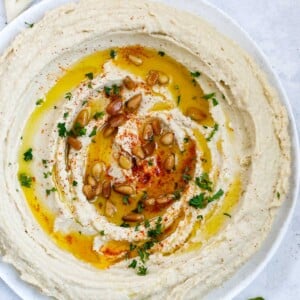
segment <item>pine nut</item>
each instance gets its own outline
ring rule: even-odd
[[[144,215],[136,213],[130,213],[127,215],[122,217],[123,221],[128,222],[140,222],[144,220]]]
[[[121,155],[119,159],[119,165],[124,169],[131,169],[132,165],[131,159],[123,155]]]
[[[77,139],[73,137],[68,137],[67,142],[72,148],[78,151],[79,150],[82,148],[82,144],[81,141],[80,141]]]
[[[152,127],[155,135],[157,135],[157,136],[161,134],[161,124],[159,119],[156,118],[152,120]]]
[[[156,202],[155,198],[147,198],[149,199],[145,199],[144,202],[145,206],[154,206]]]
[[[170,170],[174,169],[175,163],[175,156],[173,153],[169,155],[166,159],[164,163],[164,166],[167,171],[172,171]]]
[[[76,119],[75,124],[77,123],[82,127],[86,126],[88,124],[90,117],[90,107],[88,107],[80,111]]]
[[[83,188],[83,192],[87,199],[88,200],[90,200],[94,198],[95,196],[94,190],[93,189],[91,185],[84,185]]]
[[[141,94],[137,94],[133,96],[127,101],[125,105],[126,105],[127,110],[130,112],[135,112],[139,107],[141,103],[142,99],[142,94],[140,93]]]
[[[105,180],[104,182],[103,180],[102,189],[102,194],[104,198],[108,199],[110,197],[111,193],[111,185],[109,181]]]
[[[106,125],[103,130],[103,136],[106,138],[116,133],[117,132],[117,128],[114,128],[108,125]]]
[[[160,85],[164,85],[168,83],[169,82],[169,78],[165,73],[161,72],[159,74],[158,81]]]
[[[147,141],[152,140],[153,138],[153,130],[152,125],[148,123],[148,125],[147,123],[144,127],[143,134],[143,139]]]
[[[114,204],[110,201],[106,201],[106,203],[105,212],[106,216],[111,217],[117,212],[117,209]]]
[[[145,154],[141,146],[140,145],[136,145],[132,150],[133,155],[134,155],[139,158],[142,159],[146,158],[145,157]]]
[[[167,145],[171,145],[173,143],[174,139],[174,133],[170,132],[169,132],[165,134],[161,137],[161,139],[160,140],[162,144]]]
[[[155,150],[156,146],[156,144],[153,140],[152,142],[147,142],[149,143],[144,144],[142,148],[146,156],[148,156],[152,155]]]
[[[105,164],[102,162],[97,162],[92,168],[92,175],[93,175],[95,179],[99,181],[99,180],[101,176],[103,172],[104,174],[105,168]]]
[[[135,88],[136,87],[136,83],[130,78],[132,77],[126,76],[123,81],[123,83],[128,90],[131,90]]]
[[[132,54],[128,55],[128,59],[134,64],[137,66],[138,66],[142,65],[143,61],[141,58],[134,55],[130,55]]]
[[[135,194],[135,190],[132,186],[124,184],[120,184],[118,185],[114,185],[114,189],[115,191],[124,195],[131,195]]]
[[[126,122],[126,116],[123,114],[118,114],[116,115],[115,115],[109,118],[108,122],[109,124],[112,128],[116,128],[122,125]]]
[[[194,107],[189,107],[191,108],[188,108],[186,113],[192,120],[199,121],[203,120],[207,117],[206,113],[205,113],[199,109]]]
[[[115,115],[116,115],[121,111],[122,107],[123,104],[121,99],[117,99],[113,101],[112,101],[107,105],[106,110],[107,113],[114,116]]]
[[[148,85],[152,86],[156,84],[158,80],[159,76],[159,72],[155,70],[150,70],[147,77],[146,81]]]

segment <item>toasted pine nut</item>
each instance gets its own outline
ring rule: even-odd
[[[160,135],[161,133],[161,124],[159,119],[157,118],[156,118],[152,120],[152,127],[155,135]]]
[[[147,141],[152,140],[153,138],[153,129],[151,124],[149,123],[148,123],[144,126],[143,135],[143,139]]]
[[[142,65],[143,61],[141,58],[134,55],[130,55],[132,54],[128,55],[128,59],[134,64],[138,66]]]
[[[156,203],[161,205],[166,204],[170,202],[174,199],[173,196],[174,195],[165,195],[167,196],[162,196],[156,199]]]
[[[90,107],[87,107],[80,111],[76,119],[75,124],[77,123],[82,127],[86,126],[88,124],[90,117]]]
[[[90,186],[95,187],[97,184],[96,180],[90,175],[87,177],[87,182]]]
[[[129,213],[128,215],[124,216],[123,215],[123,219],[122,217],[123,221],[130,222],[140,222],[144,220],[144,215],[136,213]]]
[[[147,198],[149,199],[145,199],[144,202],[145,206],[151,206],[155,205],[156,201],[154,198]]]
[[[160,140],[162,144],[167,145],[171,145],[173,143],[174,139],[174,133],[170,132],[169,132],[167,133],[166,133],[162,136]]]
[[[126,156],[122,155],[119,158],[119,165],[124,169],[131,169],[132,165],[131,159]]]
[[[123,184],[117,184],[119,185],[114,185],[114,189],[115,191],[124,195],[131,195],[135,194],[135,189],[131,185]]]
[[[111,115],[115,115],[119,113],[121,111],[122,107],[123,104],[121,99],[117,99],[113,101],[112,101],[108,104],[106,108],[106,112]]]
[[[165,73],[161,72],[159,74],[158,81],[160,85],[163,85],[168,83],[169,82],[169,78]]]
[[[136,87],[136,83],[130,78],[132,77],[126,76],[123,81],[123,83],[128,90],[131,90],[135,88]]]
[[[126,105],[127,110],[130,112],[135,112],[139,107],[141,103],[142,99],[142,94],[140,93],[141,94],[137,94],[133,96],[127,101],[125,105]]]
[[[164,165],[165,169],[169,171],[173,169],[175,165],[175,156],[173,153],[169,155],[166,159],[164,163]]]
[[[104,198],[108,199],[110,197],[111,193],[111,185],[109,181],[105,180],[104,182],[103,180],[102,189],[102,194]]]
[[[114,204],[110,201],[106,201],[106,203],[105,212],[106,216],[112,217],[117,211],[117,209]]]
[[[115,115],[109,118],[108,122],[109,124],[112,128],[116,128],[122,125],[126,122],[126,116],[123,114],[118,114],[116,115]]]
[[[144,159],[145,158],[145,154],[141,146],[140,145],[136,145],[132,150],[132,153],[137,157],[141,159]]]
[[[68,137],[67,142],[72,148],[76,150],[80,150],[82,148],[82,144],[81,141],[80,141],[77,139],[73,137]]]
[[[95,196],[94,190],[93,189],[91,185],[84,185],[83,188],[83,192],[87,199],[90,200],[94,198]]]
[[[159,72],[155,70],[150,70],[147,77],[146,81],[148,85],[152,86],[156,84],[159,78]]]
[[[106,125],[103,130],[103,136],[106,138],[116,133],[117,132],[117,128],[112,127],[108,125]]]
[[[95,195],[98,196],[101,194],[102,190],[102,183],[99,182],[96,187],[95,190]]]
[[[148,156],[152,155],[155,150],[156,146],[156,143],[153,141],[149,141],[151,142],[146,142],[148,143],[144,144],[142,148],[143,150],[146,155],[147,156]]]
[[[92,175],[93,175],[95,179],[99,181],[100,178],[102,174],[105,170],[105,164],[102,162],[97,162],[92,168]]]
[[[199,109],[195,107],[189,107],[187,110],[186,114],[192,119],[196,121],[200,121],[206,118],[207,116],[207,114]]]

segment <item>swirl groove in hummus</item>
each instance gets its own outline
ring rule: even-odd
[[[186,14],[154,3],[130,1],[130,6],[114,1],[106,2],[82,1],[53,11],[31,29],[21,34],[0,60],[1,134],[2,151],[0,158],[5,165],[1,181],[1,190],[5,191],[0,207],[1,220],[0,247],[4,260],[15,265],[25,280],[41,288],[44,293],[62,299],[99,299],[103,294],[113,299],[145,298],[176,299],[204,296],[209,290],[223,281],[251,256],[264,239],[271,226],[274,214],[286,192],[290,169],[290,154],[286,112],[261,72],[247,55],[232,42],[223,37],[203,21]],[[27,52],[33,38],[36,44],[32,52]],[[186,20],[184,29],[177,20],[182,18]]]

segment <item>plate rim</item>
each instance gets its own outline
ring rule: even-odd
[[[193,14],[203,18],[224,35],[228,37],[249,53],[249,49],[245,49],[236,38],[230,36],[237,33],[246,45],[251,48],[255,55],[249,54],[264,72],[268,80],[279,95],[281,104],[283,104],[287,111],[289,122],[289,132],[291,135],[291,161],[293,162],[290,180],[292,187],[284,202],[290,201],[290,205],[286,213],[286,218],[282,225],[278,231],[275,238],[268,248],[268,252],[263,256],[262,261],[239,282],[233,287],[229,289],[226,295],[223,294],[224,299],[231,299],[237,295],[251,283],[262,271],[270,261],[278,249],[287,231],[292,219],[295,209],[299,192],[300,175],[299,168],[299,140],[296,123],[288,96],[277,74],[265,55],[256,42],[239,23],[218,7],[206,0],[199,0],[198,6],[219,16],[226,25],[232,30],[231,34],[226,33],[216,25],[217,22],[206,17],[196,11],[180,7],[177,3],[170,3],[165,0],[155,1]],[[71,2],[78,2],[78,0],[44,0],[32,6],[7,25],[0,32],[0,56],[12,42],[18,34],[26,28],[25,22],[35,22],[41,19],[46,12]],[[5,263],[0,260],[0,278],[20,297],[24,299],[50,299],[39,292],[37,288],[22,280],[18,271],[12,266]],[[235,273],[236,274],[255,257],[262,247],[250,257]],[[263,242],[264,245],[268,237],[273,229],[275,221],[278,217],[276,215],[273,221],[272,228]],[[230,280],[229,278],[224,284]]]

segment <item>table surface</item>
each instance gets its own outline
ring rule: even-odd
[[[221,9],[234,19],[241,27],[245,29],[266,55],[273,68],[278,75],[289,97],[297,124],[297,128],[300,128],[300,107],[299,103],[300,89],[300,0],[263,0],[259,1],[247,0],[209,0],[210,3]],[[240,294],[234,300],[244,300],[254,297],[260,296],[267,300],[300,300],[300,202],[298,201],[295,212],[287,233],[275,255],[260,275]],[[4,282],[0,278],[0,299],[11,300],[18,300],[19,298],[8,288]],[[6,25],[3,4],[4,1],[0,1],[0,30]],[[177,2],[186,3],[187,7],[196,4],[197,0],[179,0],[170,2]]]

